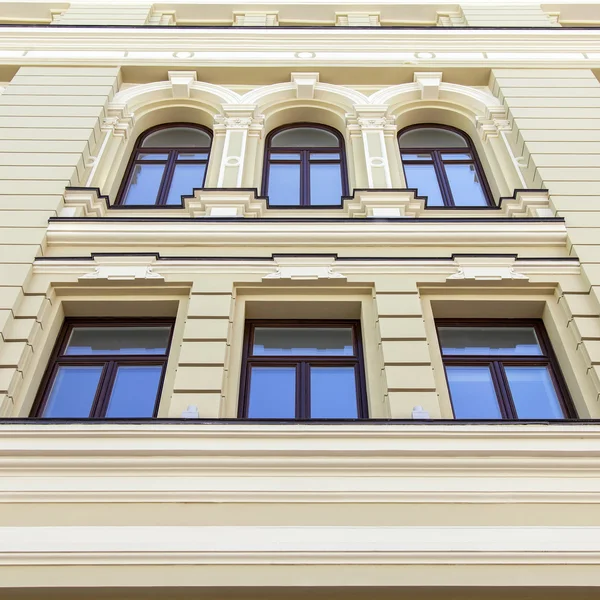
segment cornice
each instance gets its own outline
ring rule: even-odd
[[[466,64],[499,67],[515,64],[576,66],[594,68],[600,66],[600,29],[531,28],[527,29],[493,28],[378,28],[334,27],[329,28],[173,27],[66,27],[49,26],[45,27],[0,27],[0,41],[4,49],[0,50],[0,60],[6,64],[96,64],[109,65],[158,64],[182,68],[202,65],[285,64],[303,67],[333,64],[359,64],[374,60],[379,64],[408,65],[429,67]],[[308,59],[297,56],[298,52],[306,52]]]
[[[143,219],[127,218],[51,218],[47,230],[47,242],[50,247],[98,247],[126,246],[131,249],[138,247],[212,247],[219,246],[240,247],[273,246],[284,247],[303,247],[320,246],[336,248],[380,245],[394,247],[422,245],[439,246],[457,244],[470,247],[565,246],[568,231],[563,220],[554,218],[508,219],[499,218],[393,219],[309,219],[303,218],[254,219],[200,218],[196,219],[154,218]]]
[[[568,566],[600,564],[600,527],[438,526],[434,527],[420,526],[285,526],[104,526],[0,527],[0,565],[114,565],[117,560],[120,568],[126,565],[282,565],[442,565],[450,563],[454,565],[560,565],[568,579]],[[372,578],[370,587],[377,586],[377,578]],[[261,584],[270,585],[268,576]],[[138,581],[139,574],[131,580]]]
[[[28,423],[10,424],[5,421],[0,428],[0,502],[229,502],[338,503],[369,502],[576,503],[600,502],[600,424],[501,424],[419,423],[339,424],[161,423]]]
[[[350,275],[381,273],[400,275],[440,275],[448,280],[473,281],[529,280],[529,276],[547,277],[549,282],[554,281],[559,276],[580,274],[580,264],[576,258],[552,259],[519,258],[515,255],[479,254],[435,258],[379,257],[339,257],[332,255],[301,254],[238,258],[232,257],[162,257],[156,254],[141,254],[121,252],[112,254],[93,253],[91,257],[67,257],[37,258],[33,264],[33,273],[38,274],[53,275],[56,286],[61,287],[60,280],[66,278],[70,284],[74,275],[82,283],[90,284],[141,281],[147,284],[156,283],[163,284],[166,277],[179,275],[222,273],[250,273],[262,276],[264,280],[281,279],[300,280],[345,279]]]

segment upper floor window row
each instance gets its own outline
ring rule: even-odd
[[[335,129],[320,124],[300,123],[277,128],[266,139],[261,193],[268,198],[269,206],[275,208],[313,207],[338,208],[349,191],[344,137]],[[137,141],[118,195],[117,204],[129,206],[180,206],[184,196],[192,195],[194,189],[204,187],[212,140],[212,133],[203,127],[185,123],[176,123],[152,128],[141,135]],[[399,131],[398,140],[407,187],[416,189],[418,195],[426,198],[428,207],[485,207],[494,205],[490,189],[472,141],[464,132],[450,127],[437,125],[416,125]]]

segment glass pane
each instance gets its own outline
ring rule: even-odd
[[[339,164],[319,164],[312,163],[310,166],[310,205],[339,205],[341,202],[342,191],[341,178],[341,168]]]
[[[162,366],[152,365],[154,366],[119,366],[111,394],[106,414],[107,418],[135,418],[152,417],[156,401],[158,389],[162,372]]]
[[[300,164],[271,164],[269,170],[268,196],[270,205],[292,206],[300,204]]]
[[[42,417],[47,418],[85,418],[89,417],[103,368],[102,366],[60,366],[57,370]]]
[[[204,176],[206,169],[206,164],[176,164],[167,199],[167,205],[182,204],[182,195],[192,195],[194,188],[202,188],[204,181]]]
[[[183,147],[210,147],[211,143],[211,137],[205,132],[198,129],[187,127],[173,127],[160,130],[150,134],[142,143],[142,147],[174,148]]]
[[[139,153],[137,157],[138,160],[149,160],[164,161],[168,160],[168,154],[158,153]]]
[[[455,418],[460,419],[498,419],[502,418],[490,371],[487,366],[447,366],[446,371]]]
[[[179,160],[207,160],[208,156],[208,153],[178,153],[177,158]]]
[[[296,415],[295,403],[296,391],[296,367],[252,367],[251,372],[248,414],[248,418],[278,418],[293,419]]]
[[[441,155],[443,160],[472,160],[472,157],[470,153],[444,153]]]
[[[505,369],[517,414],[520,419],[563,419],[564,415],[547,367],[542,366],[532,367],[505,367]]]
[[[488,356],[503,355],[531,355],[538,356],[542,354],[535,331],[533,327],[438,327],[439,335],[443,355],[484,355]]]
[[[299,127],[285,130],[275,135],[271,141],[271,147],[303,147],[307,148],[322,147],[339,147],[339,140],[334,134],[324,129],[308,127]]]
[[[268,327],[256,327],[254,333],[253,355],[258,356],[354,356],[352,328],[322,328],[308,327],[304,328]]]
[[[155,205],[165,166],[164,164],[136,164],[133,169],[130,178],[129,186],[123,203],[129,205]]]
[[[74,327],[69,340],[64,354],[69,355],[165,355],[171,330],[169,326],[155,327],[116,327],[82,327]]]
[[[316,419],[345,418],[358,418],[355,377],[355,369],[351,367],[310,367],[310,379],[311,417]]]
[[[462,136],[455,132],[440,128],[426,127],[411,130],[401,135],[399,140],[400,148],[442,148],[467,147],[467,142]]]
[[[446,164],[444,165],[454,200],[456,206],[487,206],[488,204],[479,179],[473,164]]]
[[[310,156],[310,160],[314,161],[317,160],[337,160],[341,159],[339,153],[311,153]]]
[[[444,204],[433,164],[405,164],[404,168],[406,176],[408,188],[417,188],[419,196],[427,196],[427,206],[443,206]]]
[[[417,154],[411,153],[406,153],[402,152],[402,160],[413,161],[432,161],[432,155],[429,153],[421,153]]]
[[[300,154],[294,153],[284,153],[278,152],[280,153],[271,153],[269,157],[273,160],[300,160]]]

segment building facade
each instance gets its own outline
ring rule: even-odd
[[[175,599],[529,599],[598,598],[600,575],[600,3],[340,2],[287,1],[255,3],[139,1],[53,2],[0,2],[0,598]]]

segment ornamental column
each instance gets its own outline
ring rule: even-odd
[[[395,126],[393,120],[386,116],[387,107],[381,106],[355,106],[356,114],[348,117],[348,128],[354,160],[356,188],[390,188],[399,184],[392,180],[388,150],[389,146],[389,138],[393,138],[395,134]]]
[[[225,105],[223,109],[223,114],[215,117],[214,129],[215,141],[215,150],[220,152],[219,171],[217,177],[216,187],[229,188],[236,188],[248,186],[252,187],[252,178],[254,159],[256,152],[257,141],[260,137],[263,127],[263,116],[254,117],[254,112],[256,107],[252,105]]]

